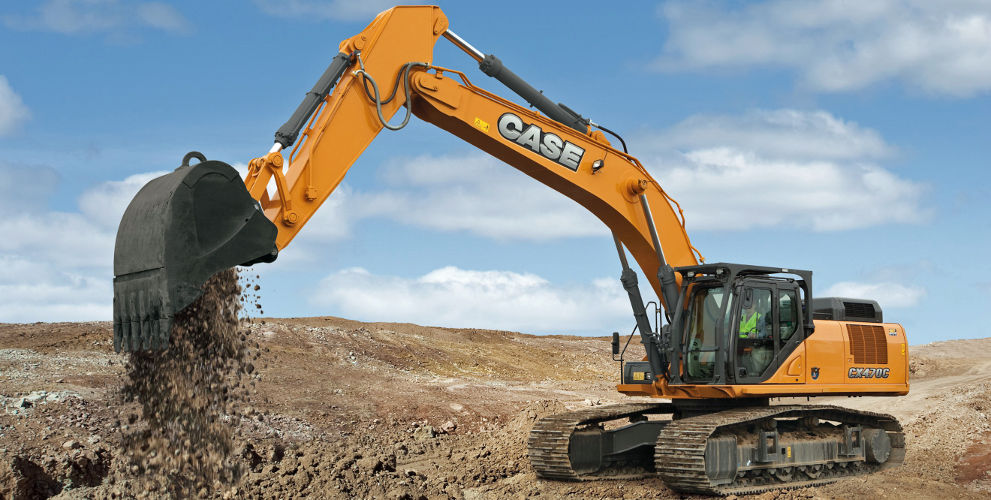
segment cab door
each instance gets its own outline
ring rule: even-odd
[[[712,383],[724,380],[725,340],[720,340],[720,336],[724,338],[730,322],[729,312],[730,296],[722,286],[697,288],[693,292],[687,308],[684,334],[685,378],[689,383]]]
[[[802,322],[800,290],[796,283],[750,280],[744,284],[739,295],[740,299],[733,310],[732,349],[732,371],[738,384],[760,383],[776,372],[781,365],[800,343],[804,336],[800,334]]]

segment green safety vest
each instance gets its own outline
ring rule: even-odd
[[[759,318],[760,314],[755,312],[749,318],[745,320],[740,322],[739,334],[741,338],[747,338],[749,333],[757,333],[757,325]]]

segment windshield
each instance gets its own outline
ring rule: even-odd
[[[725,293],[723,287],[710,287],[696,290],[690,301],[686,325],[688,361],[687,368],[689,377],[697,379],[704,378],[711,378],[714,370],[717,345],[717,328],[721,319],[726,319],[721,310]]]

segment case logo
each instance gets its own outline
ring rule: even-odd
[[[585,151],[583,148],[563,139],[554,133],[544,132],[537,124],[527,124],[518,116],[512,113],[504,113],[499,119],[497,125],[499,132],[504,138],[545,157],[573,171],[577,171]]]

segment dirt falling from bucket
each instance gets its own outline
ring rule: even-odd
[[[127,415],[121,425],[126,466],[139,488],[180,497],[208,494],[235,481],[242,472],[233,453],[241,413],[250,409],[251,380],[254,372],[252,348],[258,346],[248,338],[248,330],[239,323],[239,316],[244,300],[236,269],[229,269],[212,276],[203,287],[203,295],[175,317],[168,350],[164,352],[132,354],[127,367],[127,378],[121,392],[123,397],[136,403],[141,412]]]

